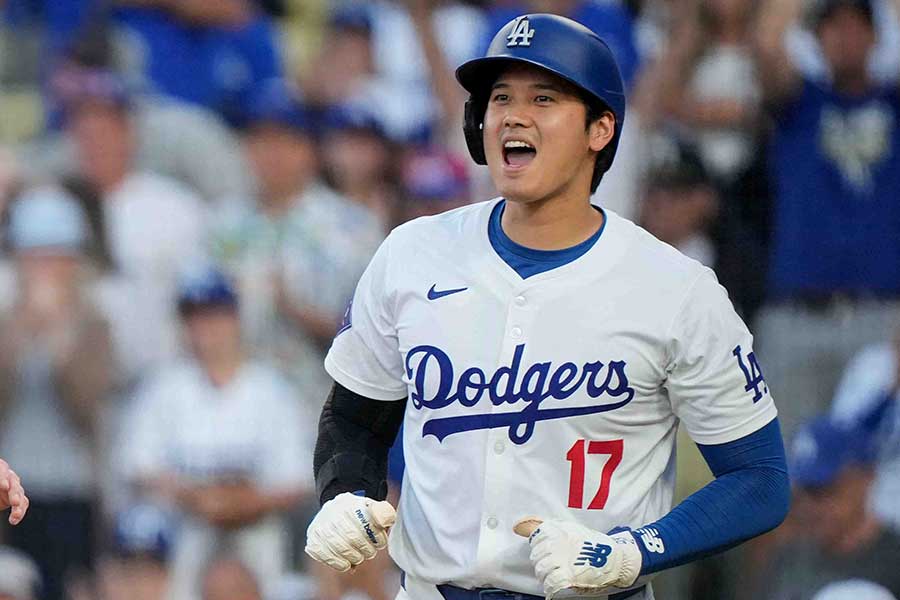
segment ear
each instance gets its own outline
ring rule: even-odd
[[[589,146],[591,150],[598,152],[607,146],[612,139],[615,133],[616,122],[613,113],[609,111],[604,111],[601,116],[592,122],[589,127]]]

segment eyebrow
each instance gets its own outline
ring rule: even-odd
[[[558,85],[551,83],[537,83],[529,85],[530,88],[539,90],[554,91],[560,93],[565,93],[565,91]],[[510,84],[503,82],[497,82],[491,87],[491,91],[502,88],[509,88]]]

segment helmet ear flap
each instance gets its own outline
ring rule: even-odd
[[[466,101],[464,111],[464,125],[463,125],[465,140],[471,156],[476,163],[480,165],[487,165],[485,154],[483,139],[483,121],[486,104],[483,100],[477,99],[473,96]]]

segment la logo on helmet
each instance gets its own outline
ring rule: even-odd
[[[516,19],[507,38],[508,42],[506,47],[526,46],[530,46],[530,42],[535,33],[531,28],[527,16],[523,16]]]

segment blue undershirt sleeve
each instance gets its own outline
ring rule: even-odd
[[[790,488],[780,427],[777,418],[757,431],[732,442],[716,445],[697,445],[715,477],[713,481],[688,497],[661,519],[633,531],[643,556],[642,576],[690,562],[722,551],[776,527],[786,518],[790,500]]]

